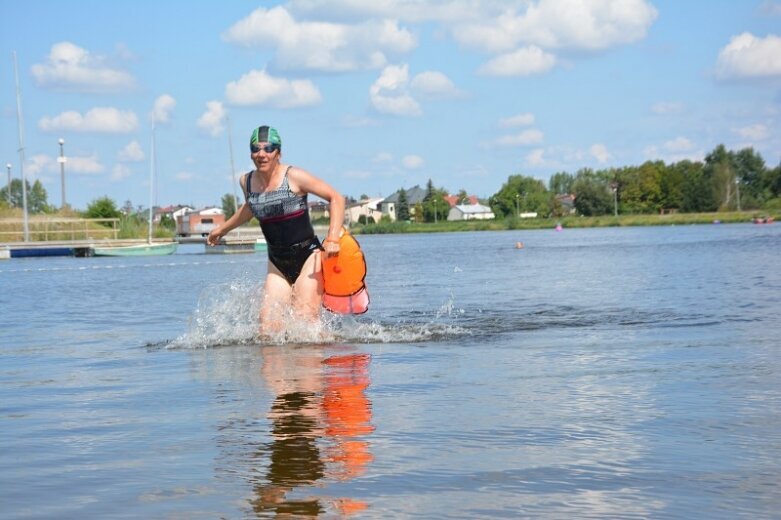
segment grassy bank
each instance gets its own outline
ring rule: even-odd
[[[148,225],[146,221],[132,217],[121,217],[118,222],[97,222],[84,219],[76,212],[66,208],[50,214],[41,215],[37,214],[28,216],[28,226],[30,241],[105,239],[117,238],[122,239],[146,239],[148,232]],[[24,240],[24,227],[22,210],[14,208],[0,208],[0,242],[16,242]],[[153,232],[153,238],[173,238],[174,231],[156,225]]]
[[[781,211],[762,212],[750,211],[742,212],[684,213],[663,215],[628,215],[591,217],[571,216],[559,218],[537,218],[527,219],[511,218],[491,220],[447,221],[435,223],[415,223],[397,222],[361,225],[354,225],[351,229],[354,234],[369,234],[478,231],[493,230],[553,229],[559,224],[566,228],[604,227],[681,225],[723,223],[749,223],[756,216],[773,216],[777,221],[781,216]]]

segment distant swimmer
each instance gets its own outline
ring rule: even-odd
[[[524,248],[524,244],[523,243],[519,241],[520,242],[516,242],[515,247],[516,249],[520,249]]]
[[[281,139],[277,130],[269,126],[260,126],[253,131],[250,140],[251,159],[256,169],[241,176],[240,183],[246,201],[231,218],[208,235],[207,243],[212,246],[217,245],[225,234],[250,220],[253,216],[257,218],[267,242],[268,267],[260,313],[261,334],[265,335],[283,332],[288,308],[292,308],[294,315],[314,322],[318,320],[323,293],[322,253],[331,256],[339,254],[339,240],[344,219],[345,205],[344,198],[331,185],[300,168],[281,163]],[[310,192],[329,203],[330,219],[328,233],[322,244],[314,232],[308,210],[307,197]]]

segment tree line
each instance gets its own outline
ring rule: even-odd
[[[701,161],[684,160],[668,164],[661,161],[648,161],[640,165],[598,170],[583,168],[574,173],[559,172],[551,176],[547,185],[540,179],[520,174],[510,175],[500,189],[486,201],[497,217],[506,217],[525,212],[533,212],[546,217],[562,216],[568,213],[567,201],[574,199],[574,207],[578,214],[586,216],[608,215],[612,213],[631,214],[648,214],[666,211],[689,212],[704,212],[746,210],[781,210],[781,164],[773,168],[768,167],[761,155],[752,148],[730,151],[721,143]],[[446,219],[450,207],[444,199],[449,193],[445,188],[436,188],[429,179],[424,199],[411,208],[404,189],[398,190],[397,219],[433,222]],[[26,182],[28,210],[32,213],[52,213],[57,210],[47,202],[47,191],[37,179],[32,185]],[[101,197],[92,201],[82,213],[84,217],[101,218],[118,217],[123,215],[109,197]],[[22,180],[13,178],[10,187],[0,188],[0,206],[22,208]],[[225,194],[220,201],[228,217],[236,211],[233,195]],[[465,190],[459,190],[456,203],[467,203],[468,197]],[[130,214],[131,204],[127,201],[124,214]],[[140,219],[144,218],[140,209],[135,214]]]
[[[506,216],[521,212],[536,212],[542,216],[560,216],[566,213],[562,195],[573,195],[576,212],[587,217],[612,214],[649,214],[667,211],[688,212],[705,212],[768,209],[781,210],[781,164],[773,168],[767,167],[761,155],[752,148],[746,148],[736,152],[727,150],[721,143],[700,162],[687,160],[666,164],[662,161],[648,161],[640,165],[598,170],[583,168],[574,174],[559,172],[552,176],[547,187],[538,179],[521,175],[512,175],[496,194],[490,197],[489,203],[496,216]]]

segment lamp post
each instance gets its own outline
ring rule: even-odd
[[[519,201],[520,196],[517,192],[515,196],[516,200],[516,218],[520,218]]]
[[[11,170],[12,166],[10,162],[6,164],[7,172],[7,197],[9,205],[10,207],[12,202],[11,193]]]
[[[735,181],[736,185],[736,189],[737,207],[737,211],[743,211],[741,210],[740,189],[740,179],[738,178],[737,177]]]
[[[65,163],[67,160],[64,155],[64,151],[63,146],[65,141],[62,137],[58,140],[60,148],[60,155],[57,161],[60,163],[61,177],[61,192],[62,200],[61,207],[64,209],[66,206],[65,175],[65,170],[64,172]]]

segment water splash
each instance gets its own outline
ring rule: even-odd
[[[364,316],[342,316],[323,311],[319,321],[314,323],[297,319],[289,309],[283,321],[285,326],[283,330],[259,337],[260,326],[259,313],[263,295],[261,285],[235,281],[229,283],[211,286],[202,293],[196,309],[189,320],[187,332],[164,346],[170,349],[210,348],[233,345],[315,344],[340,342],[361,343],[384,343],[434,341],[461,335],[470,334],[468,330],[454,323],[452,319],[463,313],[463,309],[455,309],[453,295],[436,311],[393,320]]]

